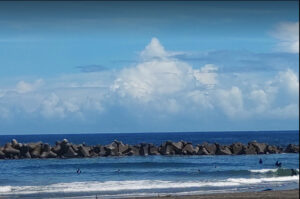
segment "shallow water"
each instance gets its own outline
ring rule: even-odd
[[[9,160],[2,160],[0,166],[1,171],[0,184],[0,195],[7,196],[9,195],[20,194],[29,198],[36,197],[78,196],[83,195],[105,195],[109,197],[136,195],[151,195],[173,193],[196,192],[201,193],[222,191],[231,191],[262,190],[267,188],[278,189],[289,189],[298,187],[299,175],[291,176],[290,168],[295,168],[299,169],[299,154],[275,154],[273,155],[251,155],[229,156],[161,156],[135,157],[123,157],[119,158],[109,157],[104,158],[82,159]],[[281,169],[277,169],[274,165],[277,159],[284,165]],[[81,168],[82,174],[76,174],[77,168]],[[261,166],[258,162],[260,157],[264,162]]]

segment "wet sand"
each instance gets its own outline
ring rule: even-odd
[[[216,194],[196,195],[176,196],[167,196],[147,197],[140,197],[130,198],[133,199],[155,199],[159,198],[168,199],[226,199],[224,198],[237,199],[239,198],[244,199],[298,199],[299,197],[299,189],[295,189],[297,190],[292,190],[272,191],[267,191],[253,192],[233,193],[220,193]]]
[[[298,199],[299,197],[299,189],[295,189],[293,190],[269,191],[252,192],[230,193],[205,194],[201,195],[192,195],[174,196],[168,195],[164,196],[148,197],[138,197],[122,198],[125,199]],[[96,199],[102,199],[101,195],[97,195],[99,196],[83,196],[77,197],[72,196],[66,197],[68,196],[62,197],[55,197],[55,199]],[[16,199],[23,198],[23,196],[21,195],[15,195],[13,196],[0,196],[0,199]],[[39,197],[30,197],[33,199],[43,198],[45,197],[41,197],[37,196]],[[53,197],[48,197],[51,198]]]

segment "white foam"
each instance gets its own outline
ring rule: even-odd
[[[84,182],[62,183],[53,184],[46,186],[15,186],[8,190],[11,194],[16,193],[30,194],[35,193],[44,193],[63,192],[74,193],[78,192],[109,191],[120,191],[129,190],[152,189],[177,188],[199,187],[208,186],[238,186],[239,183],[222,181],[214,182],[187,181],[185,182],[166,181],[154,180],[140,180],[138,181],[112,181],[100,182],[94,181]]]
[[[260,169],[258,170],[250,170],[250,172],[257,173],[264,173],[275,172],[279,169]]]
[[[10,192],[11,190],[11,186],[0,186],[0,193]]]
[[[119,191],[149,189],[164,189],[171,188],[210,187],[235,187],[252,184],[280,182],[289,182],[293,181],[298,182],[299,180],[299,176],[287,176],[283,177],[259,178],[230,178],[225,180],[213,181],[172,181],[150,180],[126,181],[107,181],[103,182],[93,181],[83,182],[61,183],[54,184],[42,186],[0,186],[0,193],[9,195],[10,194],[24,194],[47,193],[66,193],[89,192],[96,192],[115,191]]]
[[[284,182],[293,181],[298,182],[299,180],[299,175],[295,176],[290,176],[278,177],[260,178],[249,178],[251,179],[245,178],[229,178],[228,181],[230,182],[234,182],[242,184],[254,184],[258,183],[275,182]]]

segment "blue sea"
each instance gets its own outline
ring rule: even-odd
[[[12,160],[0,160],[0,197],[9,198],[91,198],[129,198],[135,196],[181,195],[253,191],[262,191],[267,189],[280,190],[299,188],[299,175],[291,175],[290,169],[299,169],[299,154],[270,154],[267,155],[206,156],[172,156],[120,157],[108,157],[73,159],[34,159]],[[1,146],[15,138],[20,142],[29,142],[42,141],[53,145],[56,141],[66,138],[71,142],[79,144],[84,142],[89,145],[100,144],[108,144],[116,139],[128,144],[137,144],[142,142],[153,143],[158,145],[167,140],[178,141],[182,140],[189,141],[195,144],[200,144],[205,141],[213,143],[230,144],[234,142],[241,142],[245,144],[253,140],[270,144],[279,145],[284,147],[291,143],[299,145],[299,131],[267,131],[265,132],[208,132],[176,133],[131,133],[97,134],[33,135],[0,135],[0,142]],[[282,168],[278,169],[274,165],[277,160],[282,162]],[[78,168],[82,171],[80,175],[75,172]],[[257,163],[261,157],[263,164]]]

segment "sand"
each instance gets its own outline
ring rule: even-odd
[[[233,193],[212,194],[202,195],[197,195],[177,196],[170,196],[150,197],[138,197],[134,198],[135,199],[155,199],[159,198],[166,199],[226,199],[224,198],[237,199],[239,198],[244,199],[298,199],[299,197],[299,189],[295,189],[297,190],[292,190],[272,191],[267,191],[253,192]],[[131,198],[129,199],[133,199],[133,198]]]
[[[270,191],[251,192],[233,193],[220,193],[216,194],[196,195],[174,196],[168,195],[170,196],[143,197],[138,197],[122,198],[125,199],[226,199],[224,198],[233,199],[298,199],[299,197],[299,189],[294,189],[296,190],[292,190]],[[102,199],[101,195],[97,195],[99,196],[84,196],[76,197],[72,196],[68,197],[55,197],[55,199],[59,199],[57,198],[64,199],[93,199],[97,198],[98,199]],[[8,197],[0,196],[0,199],[1,199],[23,198],[23,196],[16,196],[16,195],[12,197]],[[36,199],[41,197],[31,197]]]

